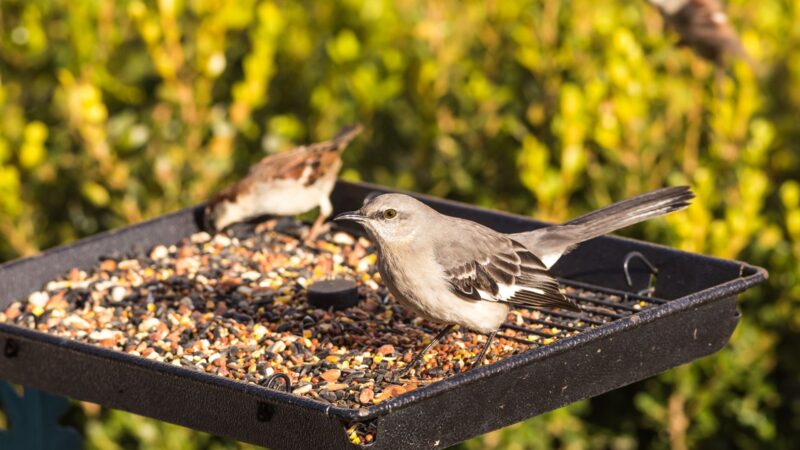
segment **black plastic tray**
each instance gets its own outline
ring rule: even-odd
[[[358,448],[346,437],[346,425],[355,421],[376,421],[377,433],[371,449],[441,448],[585,398],[601,394],[722,349],[739,321],[735,295],[768,278],[765,269],[738,262],[683,252],[630,239],[603,237],[583,244],[553,268],[560,277],[605,288],[628,290],[621,267],[624,258],[630,251],[639,251],[659,268],[656,290],[663,304],[492,364],[432,384],[368,408],[352,410],[330,406],[313,400],[61,338],[0,322],[0,378],[21,384],[277,449]],[[75,267],[88,268],[97,263],[100,256],[119,250],[176,242],[197,230],[198,206],[122,229],[98,235],[0,266],[0,309],[38,289],[49,280]],[[443,200],[417,196],[443,213],[469,218],[504,232],[520,231],[545,225],[531,219]],[[368,193],[387,190],[377,186],[339,182],[332,197],[336,212],[358,208]],[[639,271],[637,280],[646,280],[645,271]]]

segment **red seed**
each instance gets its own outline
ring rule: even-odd
[[[385,344],[380,347],[377,351],[377,353],[384,356],[389,355],[395,353],[395,349],[393,345],[389,344]]]
[[[330,383],[333,383],[337,381],[341,375],[341,371],[337,369],[331,369],[324,372],[320,375],[320,378]]]

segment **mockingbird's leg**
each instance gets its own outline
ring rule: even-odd
[[[418,353],[408,365],[404,367],[398,372],[396,377],[398,378],[406,375],[409,370],[419,363],[425,354],[435,345],[441,340],[452,330],[455,325],[453,324],[449,324],[444,327],[424,349]]]
[[[471,368],[479,367],[481,365],[486,354],[491,345],[491,343],[497,332],[496,330],[488,335],[486,343]]]

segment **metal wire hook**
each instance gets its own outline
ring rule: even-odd
[[[281,373],[276,373],[270,377],[266,379],[261,381],[260,385],[261,384],[267,388],[277,390],[275,384],[278,379],[283,380],[284,387],[284,391],[288,393],[292,391],[291,381],[288,375]]]
[[[631,260],[636,259],[634,258],[641,260],[647,267],[650,271],[650,276],[647,288],[642,290],[638,291],[637,295],[644,295],[651,296],[654,292],[656,279],[659,272],[657,267],[656,267],[641,253],[637,251],[632,251],[625,256],[623,266],[627,284],[629,287],[633,287],[633,284],[629,268]]]

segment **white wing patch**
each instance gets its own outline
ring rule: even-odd
[[[536,294],[544,296],[545,292],[544,290],[537,288],[514,285],[498,284],[498,292],[496,295],[479,289],[478,292],[483,300],[492,301],[506,301],[514,297],[520,290],[532,292]]]
[[[544,265],[547,269],[551,268],[563,255],[563,253],[550,253],[552,254],[544,255],[541,259],[541,260]]]

